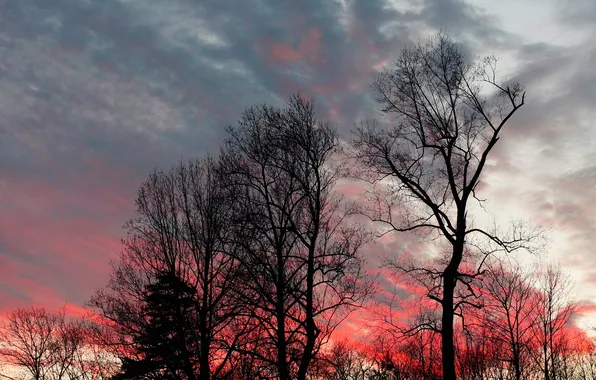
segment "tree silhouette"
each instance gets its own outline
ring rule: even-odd
[[[356,156],[363,168],[359,176],[377,185],[366,212],[372,220],[385,224],[385,231],[416,232],[441,238],[447,249],[441,263],[437,267],[405,266],[398,269],[419,278],[424,277],[429,285],[428,296],[440,304],[442,311],[440,330],[442,338],[442,365],[444,379],[456,379],[453,318],[461,312],[461,307],[472,302],[475,295],[469,283],[482,273],[483,257],[498,251],[510,252],[523,246],[531,236],[524,235],[516,224],[509,235],[499,235],[497,231],[473,225],[469,214],[473,200],[481,201],[477,196],[478,186],[490,154],[501,137],[504,127],[525,103],[525,93],[519,84],[498,82],[496,76],[496,59],[490,58],[468,64],[460,47],[445,34],[438,34],[426,43],[404,49],[393,67],[378,74],[372,87],[384,113],[392,118],[388,127],[377,121],[366,122],[357,129],[357,136],[353,143]],[[476,270],[467,273],[461,268],[464,262],[477,264]]]
[[[116,371],[117,361],[97,352],[89,321],[77,318],[67,317],[64,309],[57,312],[49,311],[43,308],[30,307],[14,309],[7,314],[6,319],[0,327],[0,364],[6,363],[13,367],[12,370],[0,370],[0,379],[13,380],[27,378],[38,380],[98,380],[110,378]]]
[[[338,148],[338,142],[335,132],[328,123],[320,122],[315,117],[313,102],[296,96],[289,100],[286,108],[277,108],[265,105],[247,109],[237,126],[229,129],[229,137],[223,150],[224,176],[239,199],[237,210],[245,225],[242,243],[244,250],[242,259],[247,277],[239,291],[246,304],[253,305],[265,338],[253,354],[266,365],[275,366],[275,378],[286,379],[292,378],[305,379],[309,368],[321,345],[341,320],[362,298],[360,259],[356,254],[365,237],[357,228],[349,228],[345,222],[349,213],[334,187],[339,174],[331,161]]]
[[[168,171],[154,171],[141,186],[137,200],[137,217],[127,223],[128,236],[125,240],[120,262],[115,265],[112,277],[107,287],[98,291],[89,303],[103,317],[110,321],[121,349],[119,353],[132,374],[137,361],[168,364],[170,373],[183,372],[187,378],[207,379],[223,377],[232,370],[230,362],[240,335],[245,333],[248,320],[242,313],[247,309],[235,296],[234,291],[240,278],[238,260],[235,250],[234,196],[224,188],[216,167],[219,162],[208,158],[181,163]],[[175,335],[161,337],[170,343],[162,347],[159,339],[160,329]],[[182,336],[191,341],[180,342]]]
[[[532,281],[530,275],[524,272],[520,266],[514,262],[506,267],[502,261],[490,266],[484,286],[486,295],[484,305],[484,317],[483,321],[490,331],[489,339],[493,340],[493,347],[501,347],[496,355],[496,359],[507,363],[512,370],[515,380],[521,380],[524,376],[523,369],[527,368],[534,336],[532,329],[537,321],[536,310],[537,291],[532,287]]]
[[[542,267],[537,271],[536,276],[539,292],[533,307],[536,317],[536,322],[532,325],[540,349],[536,351],[535,360],[542,372],[545,380],[552,380],[563,378],[565,369],[564,360],[568,353],[568,341],[571,337],[564,331],[572,316],[577,311],[577,306],[570,302],[569,292],[571,285],[569,277],[559,268],[553,265],[547,265]]]
[[[147,286],[145,297],[144,315],[146,322],[137,335],[132,338],[135,351],[141,359],[124,358],[123,371],[115,379],[141,379],[153,376],[175,379],[196,379],[195,373],[196,343],[194,339],[197,327],[193,310],[195,306],[196,290],[186,284],[173,273],[165,273],[158,276],[156,282]]]

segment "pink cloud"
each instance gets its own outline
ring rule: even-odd
[[[324,63],[325,61],[321,39],[322,39],[322,34],[320,30],[316,28],[310,28],[301,38],[298,47],[293,47],[287,44],[278,42],[270,42],[265,44],[268,45],[268,62],[275,64],[284,64],[293,63],[299,61],[307,61],[311,63]]]
[[[120,251],[119,239],[123,234],[121,226],[132,214],[133,203],[132,192],[123,192],[128,185],[132,191],[135,186],[124,174],[106,167],[106,161],[89,156],[87,161],[90,171],[66,183],[53,183],[47,180],[28,178],[23,175],[16,174],[3,179],[2,196],[5,201],[0,209],[0,303],[3,309],[0,313],[15,306],[25,306],[30,303],[44,307],[55,308],[67,303],[77,306],[82,305],[97,287],[103,286],[107,280],[110,268],[109,261],[117,258]]]

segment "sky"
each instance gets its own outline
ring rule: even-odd
[[[539,260],[558,261],[575,279],[574,297],[588,306],[596,304],[596,178],[596,69],[596,3],[592,0],[475,0],[301,0],[3,0],[0,4],[0,315],[13,307],[32,305],[57,308],[67,303],[74,312],[84,305],[95,289],[107,283],[111,260],[117,259],[125,221],[132,217],[137,186],[153,168],[168,168],[179,160],[217,152],[226,126],[235,122],[245,107],[265,102],[279,106],[295,91],[316,98],[319,117],[334,122],[344,138],[349,138],[355,123],[378,112],[369,87],[374,71],[391,63],[405,45],[445,29],[471,53],[500,55],[500,73],[527,86],[527,103],[507,127],[484,177],[483,197],[489,199],[488,206],[500,220],[517,217],[552,226],[550,252]],[[369,253],[373,262],[385,253],[400,254],[400,236],[394,236],[391,245]]]

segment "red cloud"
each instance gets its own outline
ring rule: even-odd
[[[114,169],[110,170],[105,161],[82,157],[81,162],[85,161],[92,175],[83,174],[67,183],[51,182],[42,179],[36,180],[26,177],[24,173],[17,173],[4,177],[1,192],[5,203],[0,211],[0,315],[14,307],[33,305],[53,309],[58,308],[67,303],[72,303],[69,310],[83,304],[97,287],[104,285],[110,269],[109,262],[117,257],[120,250],[119,238],[124,233],[120,228],[125,220],[131,216],[133,202],[129,194],[123,194],[123,187],[133,185]],[[49,164],[49,169],[63,178],[61,168]],[[105,180],[100,182],[93,176],[99,176]]]
[[[306,34],[301,39],[299,46],[295,48],[284,43],[277,42],[269,44],[268,55],[268,61],[272,63],[280,63],[285,64],[305,60],[314,63],[322,63],[326,61],[322,56],[322,33],[316,28],[310,28]]]

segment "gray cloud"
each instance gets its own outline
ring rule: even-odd
[[[389,63],[406,43],[414,41],[429,30],[448,29],[470,52],[494,50],[512,53],[520,65],[515,77],[528,86],[528,105],[507,132],[516,143],[528,141],[545,149],[527,161],[535,164],[543,156],[569,160],[568,150],[593,135],[586,115],[594,101],[596,76],[590,66],[596,51],[593,46],[557,46],[548,42],[531,44],[501,27],[498,15],[460,0],[414,0],[406,7],[389,0],[302,1],[78,0],[6,0],[0,3],[0,173],[1,217],[8,221],[0,233],[0,257],[13,271],[12,282],[0,283],[0,297],[10,298],[9,294],[27,294],[27,279],[55,292],[54,298],[80,302],[105,279],[108,259],[117,255],[119,228],[131,214],[134,194],[141,179],[155,166],[167,167],[182,156],[189,157],[216,151],[226,125],[235,122],[244,107],[263,102],[279,103],[296,90],[317,97],[320,115],[334,120],[346,136],[355,122],[375,109],[368,86],[375,66]],[[585,185],[596,178],[587,163],[571,173],[562,172],[545,179],[543,171],[531,176],[537,189],[494,190],[497,201],[516,193],[528,201],[529,214],[538,217],[530,208],[549,209],[553,218],[590,227],[595,223],[589,213],[579,211],[592,195]],[[512,177],[529,175],[510,154],[515,144],[502,144],[498,173]],[[567,9],[559,23],[581,23],[582,30],[588,27],[584,15],[593,10],[587,1]],[[565,139],[570,124],[578,130],[576,139]],[[569,191],[569,183],[580,183],[584,192]],[[550,199],[549,186],[559,190],[558,200]],[[92,281],[80,273],[95,273]],[[72,284],[83,284],[74,292]]]

